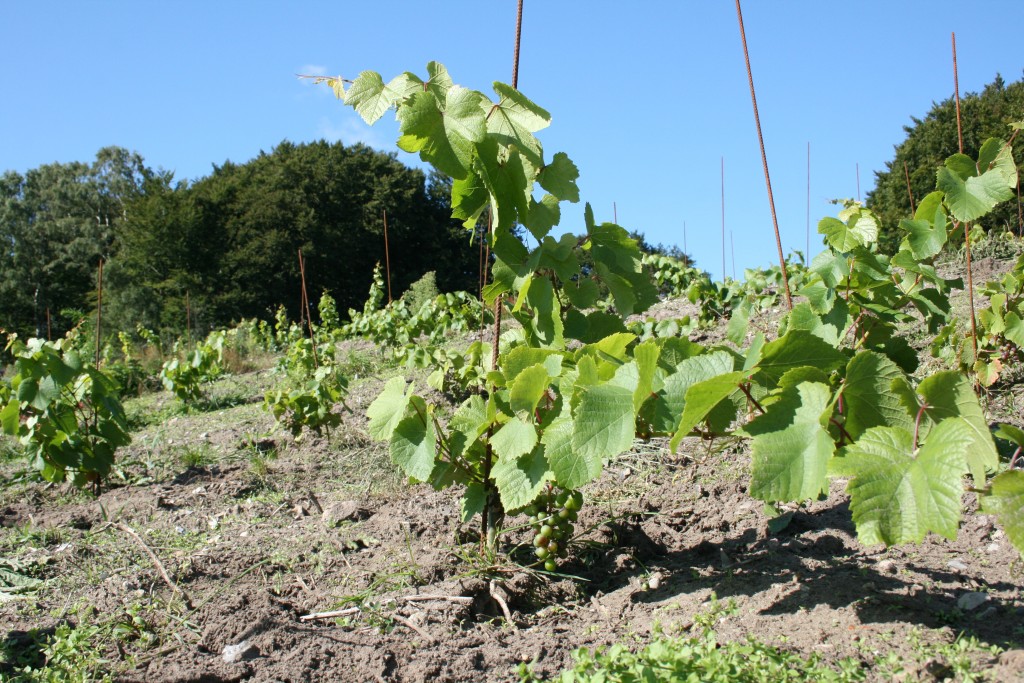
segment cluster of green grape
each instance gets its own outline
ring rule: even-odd
[[[552,486],[533,504],[525,509],[535,533],[533,541],[536,557],[544,563],[545,571],[555,571],[557,567],[556,558],[565,558],[567,554],[566,546],[573,533],[575,522],[583,501],[583,495],[578,491],[561,490],[556,493]]]

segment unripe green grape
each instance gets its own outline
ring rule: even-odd
[[[550,553],[557,553],[559,549],[559,545],[557,541],[552,540],[547,544],[546,550]]]
[[[546,537],[551,537],[554,530],[551,525],[546,524],[541,527],[539,531],[539,535]]]
[[[557,564],[553,560],[549,559],[544,564],[545,571],[554,572],[557,568]]]
[[[557,515],[559,519],[564,520],[568,519],[571,511],[566,508],[564,508],[558,511]]]
[[[564,491],[559,492],[555,498],[556,503],[559,507],[564,506],[569,496],[568,492]]]
[[[533,542],[536,547],[542,547],[548,545],[550,538],[539,535],[536,535]]]
[[[535,553],[538,558],[542,560],[549,557],[550,552],[548,548],[543,547],[539,547],[535,549]]]

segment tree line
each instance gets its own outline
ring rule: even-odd
[[[0,326],[23,335],[58,336],[96,308],[98,265],[103,259],[103,328],[133,330],[137,324],[176,336],[190,326],[206,330],[248,317],[267,318],[282,303],[294,320],[300,317],[301,287],[297,252],[302,249],[310,298],[328,291],[342,309],[362,307],[375,264],[385,259],[384,214],[386,210],[392,281],[396,295],[428,271],[436,271],[441,290],[476,289],[480,258],[468,245],[471,234],[449,216],[444,192],[448,179],[404,166],[393,153],[380,153],[362,145],[321,142],[294,144],[286,141],[246,163],[216,165],[209,176],[193,181],[176,181],[170,172],[149,168],[139,154],[117,147],[101,148],[93,162],[53,163],[21,173],[9,171],[0,176]]]
[[[875,173],[875,188],[867,194],[866,204],[876,215],[882,228],[879,248],[890,253],[896,250],[903,236],[898,229],[899,219],[911,217],[911,194],[915,203],[935,189],[936,171],[948,157],[960,151],[955,98],[951,97],[934,104],[924,118],[911,117],[912,125],[904,126],[907,138],[895,147],[893,160],[886,163],[886,169]],[[979,93],[967,93],[960,98],[960,118],[962,123],[963,153],[975,159],[984,141],[992,137],[1008,140],[1014,133],[1009,124],[1024,120],[1024,80],[1007,85],[999,74]],[[982,227],[987,230],[1009,231],[1024,236],[1024,220],[1019,195],[1018,200],[1001,205],[986,217]],[[1024,147],[1017,138],[1012,154],[1018,167],[1024,162]]]

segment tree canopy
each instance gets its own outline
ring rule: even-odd
[[[96,269],[101,256],[104,260],[104,321],[114,329],[132,329],[138,324],[177,335],[185,330],[187,307],[193,327],[209,328],[247,317],[265,317],[281,303],[295,320],[300,316],[299,248],[303,253],[310,297],[329,291],[341,309],[362,307],[376,262],[384,262],[384,214],[386,210],[393,287],[396,296],[427,271],[435,271],[442,290],[477,288],[478,255],[468,245],[471,234],[450,218],[442,190],[446,179],[406,167],[395,156],[360,145],[320,142],[299,145],[287,141],[245,163],[226,162],[193,183],[176,181],[171,173],[147,168],[138,154],[119,148],[104,148],[93,163],[50,164],[21,174],[7,171],[0,179],[0,324],[24,334],[46,335],[47,310],[54,319],[54,335],[78,321],[71,315],[59,317],[61,310],[88,311],[95,307]]]
[[[882,250],[895,251],[902,236],[897,229],[899,220],[911,216],[911,203],[907,186],[907,174],[915,202],[935,189],[936,172],[945,159],[959,150],[955,99],[951,97],[933,106],[923,119],[912,117],[913,124],[905,127],[907,138],[896,146],[893,160],[886,163],[886,171],[876,172],[876,186],[867,196],[867,204],[879,218],[882,230],[880,244]],[[985,140],[993,137],[1006,140],[1013,134],[1009,124],[1024,119],[1024,80],[1007,85],[999,75],[979,93],[968,93],[962,96],[960,103],[964,153],[975,159]],[[982,226],[986,229],[1021,231],[1018,202],[1008,202],[991,213]],[[1024,145],[1017,144],[1014,150],[1014,159],[1019,166],[1024,160]]]

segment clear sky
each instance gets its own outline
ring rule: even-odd
[[[512,0],[271,2],[267,0],[115,0],[6,0],[0,6],[0,170],[24,171],[48,162],[91,161],[99,148],[115,144],[139,152],[150,166],[173,171],[177,179],[197,179],[225,160],[242,163],[286,139],[298,143],[324,138],[395,151],[396,128],[391,115],[371,129],[324,88],[296,79],[297,73],[355,76],[365,68],[382,72],[385,80],[407,69],[423,75],[430,59],[446,64],[456,83],[490,93],[491,81],[511,81],[516,2]],[[620,225],[644,232],[650,241],[684,246],[700,266],[722,277],[722,158],[725,169],[726,272],[738,271],[777,260],[734,2],[726,0],[640,2],[525,0],[519,89],[553,114],[552,126],[539,134],[548,158],[563,150],[579,165],[582,200],[592,202],[598,220],[612,220],[615,206]],[[961,92],[978,91],[1000,72],[1008,83],[1022,79],[1024,54],[1020,41],[1021,0],[744,1],[743,13],[784,250],[804,249],[810,199],[811,253],[818,252],[817,221],[836,212],[829,198],[856,197],[867,193],[912,119],[953,94],[951,31],[956,31]],[[562,229],[582,232],[582,205],[563,209]]]

